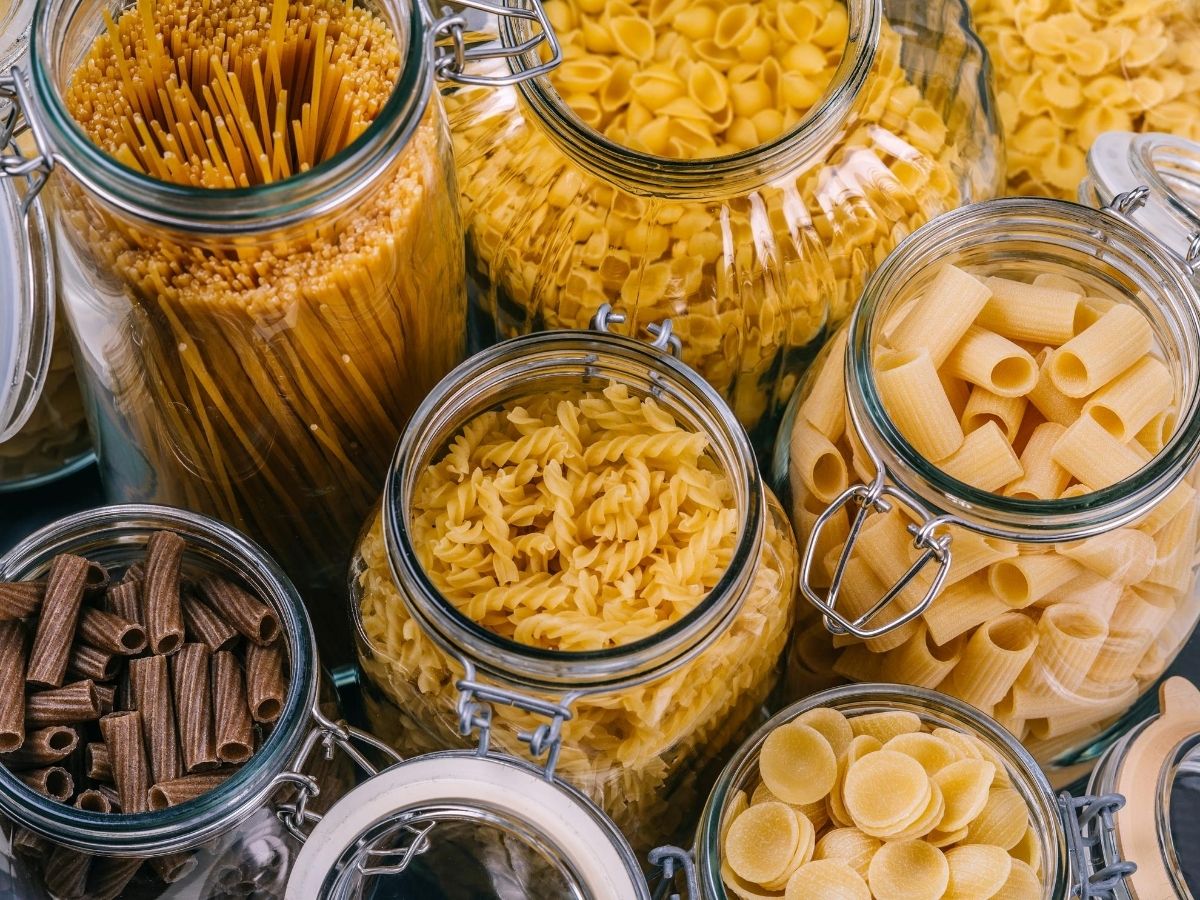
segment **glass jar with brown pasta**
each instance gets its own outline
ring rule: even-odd
[[[472,731],[487,730],[491,746],[509,754],[548,755],[555,773],[593,799],[622,829],[639,855],[689,828],[705,792],[709,766],[750,727],[777,679],[777,665],[791,622],[796,566],[795,544],[782,509],[760,481],[749,441],[726,404],[696,373],[659,348],[612,333],[550,332],[509,340],[471,358],[445,379],[419,408],[398,449],[379,512],[368,520],[350,574],[369,722],[404,755],[464,745]],[[655,324],[664,347],[671,336]]]
[[[1195,569],[1200,502],[1196,491],[1200,402],[1197,383],[1200,298],[1179,257],[1128,223],[1115,207],[1097,210],[1062,201],[1015,197],[969,207],[938,218],[901,245],[868,284],[859,311],[829,349],[796,399],[778,446],[776,476],[789,484],[792,515],[805,546],[801,590],[811,603],[793,649],[790,691],[803,693],[812,678],[897,682],[939,689],[983,709],[1020,737],[1057,784],[1070,783],[1128,725],[1128,714],[1185,644],[1200,615]]]
[[[17,67],[10,88],[38,140],[33,159],[5,158],[3,169],[38,187],[54,218],[64,312],[74,338],[106,492],[113,499],[164,502],[209,513],[247,530],[275,553],[304,592],[330,660],[350,657],[341,578],[358,527],[372,500],[402,424],[421,396],[464,355],[466,303],[460,226],[445,120],[433,87],[435,75],[462,77],[429,39],[421,4],[400,0],[347,4],[324,0],[204,5],[142,1],[108,22],[109,9],[94,0],[59,0],[37,5],[28,68]]]
[[[900,239],[938,212],[994,195],[1000,184],[998,133],[980,48],[960,1],[896,2],[877,0],[757,0],[733,4],[688,0],[549,0],[545,7],[563,47],[564,63],[552,75],[492,94],[454,87],[446,92],[468,243],[468,272],[479,317],[499,338],[557,327],[583,327],[598,304],[609,301],[628,315],[631,327],[670,316],[685,343],[684,358],[727,399],[759,448],[767,445],[796,378],[829,327],[845,318],[866,277]],[[482,29],[475,38],[513,45],[523,33]]]

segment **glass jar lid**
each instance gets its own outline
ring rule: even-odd
[[[296,859],[285,896],[290,900],[324,897],[333,900],[359,896],[425,896],[434,885],[452,886],[464,896],[515,898],[531,896],[607,900],[650,900],[650,891],[631,848],[612,822],[586,796],[535,765],[506,755],[446,750],[399,763],[364,782],[331,807],[314,827]]]

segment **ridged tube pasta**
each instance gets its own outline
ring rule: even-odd
[[[1079,293],[1009,279],[992,277],[985,281],[993,296],[978,315],[979,324],[1011,340],[1043,344],[1060,345],[1072,339],[1076,333],[1077,311],[1083,296]]]
[[[1145,459],[1128,444],[1122,444],[1105,429],[1089,417],[1081,417],[1075,421],[1057,441],[1052,451],[1052,459],[1076,479],[1094,490],[1112,485],[1130,476],[1143,467]]]
[[[956,479],[984,491],[997,492],[1023,475],[1023,469],[1009,439],[1004,434],[995,420],[989,420],[982,426],[968,433],[959,449],[941,462],[940,467],[943,472]]]
[[[1060,603],[1047,608],[1038,622],[1038,641],[1035,659],[1038,664],[1045,667],[1058,686],[1067,691],[1074,691],[1086,678],[1108,636],[1108,628],[1104,620],[1085,605]]]
[[[898,428],[920,453],[932,460],[942,460],[954,453],[962,444],[964,436],[961,426],[948,400],[928,351],[923,349],[915,351],[901,351],[885,354],[878,360],[876,376],[881,396]]]
[[[1034,554],[998,562],[989,569],[988,584],[994,595],[1014,609],[1023,609],[1048,596],[1052,591],[1073,579],[1082,571],[1080,565],[1072,560],[1055,554]]]
[[[1062,425],[1050,421],[1040,423],[1031,433],[1021,454],[1019,461],[1023,471],[1020,477],[1008,483],[1004,490],[1005,495],[1015,498],[1033,500],[1046,500],[1059,498],[1070,482],[1072,475],[1055,462],[1052,456],[1053,447],[1066,431]]]
[[[1003,614],[985,623],[974,632],[964,648],[962,660],[945,689],[955,696],[984,710],[990,709],[1006,695],[1035,651],[1038,637],[1036,625],[1027,617],[1015,612]]]
[[[1068,397],[1080,398],[1096,392],[1148,354],[1152,348],[1153,338],[1151,327],[1145,316],[1128,304],[1118,304],[1102,316],[1098,321],[1058,348],[1050,358],[1049,373],[1056,388]]]
[[[886,654],[879,675],[884,681],[934,689],[952,672],[962,658],[962,640],[953,637],[940,646],[932,640],[926,625],[922,623],[917,634]]]
[[[945,360],[945,371],[951,376],[961,378],[1001,396],[1016,397],[1029,393],[1036,384],[1037,368],[1034,358],[1017,344],[995,333],[973,324]]]
[[[990,422],[999,426],[1004,434],[1004,439],[1010,446],[1016,442],[1028,403],[1024,396],[1012,397],[1002,397],[982,387],[976,387],[970,391],[969,397],[961,415],[964,432],[968,434],[981,428]]]
[[[793,433],[790,465],[795,475],[803,481],[813,496],[827,503],[833,502],[849,485],[849,477],[845,460],[831,441],[814,427],[796,429]]]
[[[1038,377],[1034,387],[1026,394],[1029,401],[1046,420],[1066,427],[1077,421],[1082,414],[1083,402],[1076,398],[1069,397],[1058,389],[1051,377],[1050,370],[1050,361],[1053,351],[1047,347],[1040,352],[1036,359],[1038,367]]]
[[[1151,355],[1141,359],[1095,394],[1084,404],[1083,414],[1091,417],[1118,440],[1124,443],[1134,440],[1145,426],[1171,405],[1174,399],[1174,381],[1169,370],[1162,361]],[[1157,449],[1161,449],[1162,441],[1159,439]]]
[[[940,368],[948,356],[983,310],[992,293],[987,285],[968,273],[952,265],[941,267],[926,291],[918,298],[892,331],[888,339],[890,346],[898,350],[927,350],[936,368]]]

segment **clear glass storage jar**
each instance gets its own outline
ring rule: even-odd
[[[801,590],[811,603],[792,649],[790,694],[841,679],[913,683],[955,694],[983,709],[1020,737],[1058,785],[1082,775],[1129,720],[1122,718],[1157,680],[1186,642],[1200,614],[1193,569],[1197,543],[1197,468],[1200,398],[1197,387],[1200,298],[1177,257],[1115,213],[1055,200],[1014,197],[965,208],[938,218],[901,245],[868,284],[858,311],[797,394],[777,446],[775,476],[790,489],[791,510],[803,551]],[[1105,436],[1134,463],[1106,487],[1017,496],[982,490],[950,476],[911,445],[883,404],[874,360],[886,322],[906,302],[929,287],[935,273],[948,263],[974,274],[1026,280],[1035,274],[1071,279],[1093,303],[1130,305],[1162,364],[1172,404],[1129,443]],[[844,398],[834,404],[842,429],[806,402],[818,381]],[[1113,453],[1106,444],[1093,443],[1086,456],[1102,463]],[[982,425],[1004,431],[997,417],[982,412]],[[983,659],[1001,660],[997,675],[980,666]],[[950,413],[966,423],[968,410],[961,406]]]
[[[760,481],[750,444],[727,405],[696,373],[659,348],[613,333],[563,331],[514,338],[470,358],[438,385],[415,414],[397,450],[380,509],[367,523],[350,573],[352,601],[370,727],[406,755],[461,746],[471,729],[477,700],[499,700],[487,725],[492,746],[514,755],[547,719],[553,720],[553,746],[537,737],[536,753],[551,753],[554,771],[594,800],[616,823],[640,854],[689,826],[705,792],[705,771],[754,719],[779,677],[777,665],[791,625],[797,553],[782,507]],[[696,564],[695,553],[719,559],[724,567],[707,593],[690,595],[690,610],[663,627],[629,624],[633,631],[582,651],[501,634],[476,611],[453,604],[437,587],[417,544],[449,540],[426,531],[414,534],[414,507],[422,477],[460,432],[480,441],[475,425],[488,410],[509,409],[547,394],[577,398],[616,385],[634,406],[650,398],[691,436],[704,436],[708,460],[729,492],[725,515],[737,520],[728,545],[686,543],[678,557],[656,523],[669,504],[654,487],[648,503],[635,483],[628,487],[639,514],[654,511],[636,533],[611,540],[584,531],[606,504],[572,510],[569,492],[559,488],[552,524],[512,528],[508,535],[523,548],[558,539],[568,520],[578,519],[578,553],[611,553],[612,559],[642,562],[641,541],[686,569]],[[518,478],[558,465],[535,447],[554,432],[531,435],[524,446],[501,451]],[[579,638],[598,618],[573,620],[568,612],[550,624],[550,633]],[[491,503],[473,477],[465,486],[460,513]],[[618,517],[623,488],[606,483],[602,462],[584,478],[599,477]],[[536,554],[519,548],[514,563],[536,573]],[[552,582],[525,588],[542,598],[561,590]],[[604,602],[606,614],[623,617],[619,598]],[[486,526],[497,542],[504,527],[492,521]],[[489,597],[481,574],[476,597]],[[475,534],[475,548],[494,539]],[[669,325],[658,341],[667,347]]]
[[[358,746],[379,748],[373,740],[339,722],[337,707],[321,674],[313,630],[297,592],[278,565],[261,548],[236,531],[207,517],[174,508],[146,505],[100,507],[65,518],[28,537],[0,560],[0,582],[43,578],[57,553],[74,553],[117,570],[144,559],[147,539],[156,531],[171,530],[188,542],[182,565],[185,574],[213,573],[238,579],[275,610],[291,678],[277,724],[247,763],[225,782],[196,800],[158,811],[131,814],[89,812],[51,800],[27,786],[5,766],[0,767],[0,855],[11,895],[26,900],[81,898],[273,898],[281,898],[304,833],[325,807],[352,787],[354,775],[349,761],[363,759]],[[350,757],[323,752],[349,746]]]
[[[746,150],[681,160],[638,150],[591,127],[553,76],[494,93],[454,87],[445,93],[462,196],[473,310],[500,339],[550,328],[583,327],[599,303],[612,302],[634,326],[671,316],[684,343],[684,358],[726,398],[758,447],[767,445],[800,371],[829,327],[845,318],[865,279],[899,240],[937,213],[994,195],[1001,185],[1000,150],[984,55],[960,1],[850,0],[844,4],[797,4],[800,47],[812,55],[841,55],[828,87],[811,98],[812,113],[788,123],[784,134]],[[567,0],[551,7],[567,63],[594,64],[588,54],[613,20],[639,19],[658,34],[658,46],[683,38],[682,10],[720,12],[721,3],[586,3]],[[791,64],[787,60],[753,83],[776,98],[767,113],[783,111],[778,85]],[[733,82],[740,60],[735,47],[711,52],[711,68]],[[479,30],[473,39],[512,46],[523,37],[521,30]],[[684,92],[682,74],[661,102]],[[711,120],[733,117],[732,99]]]
[[[1105,898],[1136,866],[1115,855],[1103,865],[1089,856],[1115,811],[1121,809],[1125,799],[1119,795],[1073,797],[1066,792],[1056,797],[1044,774],[1029,753],[1006,731],[971,706],[934,691],[866,683],[827,690],[793,704],[777,714],[741,747],[722,773],[709,798],[697,828],[694,853],[699,900],[759,900],[752,894],[741,895],[722,879],[725,836],[733,819],[760,783],[759,763],[764,743],[771,732],[818,708],[835,709],[852,723],[860,716],[895,713],[918,716],[922,729],[948,729],[969,736],[980,754],[1003,771],[1003,785],[1018,793],[1028,814],[1028,833],[1009,853],[1015,857],[1033,861],[1035,871],[1040,867],[1041,892],[1037,896],[1050,900],[1079,896]],[[1001,890],[995,897],[1015,897]]]
[[[93,0],[63,0],[36,6],[28,70],[15,69],[8,87],[36,137],[37,155],[28,161],[5,157],[5,172],[29,171],[29,189],[48,183],[42,196],[54,216],[62,305],[77,345],[77,359],[107,495],[114,500],[163,502],[205,512],[246,530],[273,552],[301,589],[330,660],[351,655],[341,581],[358,527],[372,502],[400,429],[418,401],[464,355],[466,305],[460,223],[448,136],[434,73],[459,77],[453,59],[437,61],[430,29],[451,34],[454,23],[425,21],[420,3],[397,0],[343,7],[313,3],[263,8],[270,32],[220,17],[250,15],[244,7],[169,8],[147,2],[121,15],[113,41],[137,59],[112,59],[112,45],[104,43],[106,6]],[[131,96],[104,80],[113,71],[134,71],[175,101],[160,123],[130,111],[121,126],[103,118]],[[130,129],[113,156],[84,127]],[[183,143],[193,150],[186,179],[174,167]],[[202,61],[229,58],[232,74]],[[230,149],[233,131],[250,150]],[[287,105],[309,87],[312,101]],[[255,157],[256,140],[274,148]],[[143,172],[169,172],[180,183]],[[205,40],[222,44],[208,57]]]

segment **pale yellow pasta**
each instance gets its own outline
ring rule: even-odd
[[[945,833],[951,833],[967,827],[977,818],[987,804],[996,767],[985,759],[964,758],[951,763],[936,773],[934,779],[945,800],[946,808],[938,828]]]
[[[995,421],[991,420],[967,434],[959,449],[940,463],[938,468],[951,477],[984,491],[996,492],[1023,475],[1023,469],[1009,441]]]
[[[815,802],[828,794],[837,780],[838,773],[837,758],[828,740],[816,729],[799,722],[793,722],[775,729],[764,742],[759,761],[761,777],[772,793],[786,803],[803,804]]]
[[[907,755],[882,748],[856,761],[848,767],[842,789],[845,807],[856,827],[870,834],[877,830],[892,834],[898,833],[916,821],[923,813],[930,799],[931,791],[928,775],[918,761]]]
[[[959,759],[960,753],[954,746],[927,732],[914,732],[896,736],[888,741],[883,748],[908,755],[919,762],[931,778],[939,771]]]
[[[960,637],[951,639],[940,645],[934,641],[926,623],[922,623],[918,634],[901,645],[886,653],[880,671],[880,678],[886,682],[912,685],[927,688],[936,688],[950,673],[961,660],[963,642]]]
[[[1054,272],[1042,272],[1033,278],[1032,284],[1039,287],[1052,288],[1074,294],[1083,295],[1086,291],[1080,282],[1063,274]]]
[[[849,618],[856,618],[869,611],[887,591],[889,586],[872,572],[861,557],[855,557],[846,565],[839,612]],[[867,649],[876,654],[883,653],[906,642],[916,630],[917,623],[912,621],[879,637],[870,639],[865,642]],[[835,636],[834,645],[855,643],[851,636],[841,637]]]
[[[992,593],[984,576],[977,575],[965,581],[959,582],[945,589],[923,615],[926,626],[933,641],[940,646],[968,633],[982,624],[1007,612],[1012,608]]]
[[[854,820],[845,806],[844,783],[849,767],[861,758],[882,749],[882,742],[873,736],[864,734],[856,736],[851,742],[845,754],[839,758],[839,774],[837,783],[827,799],[831,819],[841,826],[851,826]]]
[[[853,827],[838,827],[827,832],[818,840],[814,853],[814,859],[819,860],[825,859],[841,861],[866,879],[870,860],[882,845],[882,841],[866,834]]]
[[[836,758],[840,758],[847,750],[855,735],[847,718],[839,711],[824,706],[807,711],[798,716],[795,721],[808,726],[821,734],[829,744]]]
[[[1046,500],[1059,498],[1070,482],[1072,475],[1056,463],[1052,457],[1053,447],[1066,430],[1062,425],[1047,421],[1039,424],[1031,433],[1021,453],[1019,461],[1023,471],[1022,475],[1008,484],[1003,491],[1006,496],[1029,500]]]
[[[958,377],[1001,396],[1012,397],[1025,395],[1035,386],[1037,378],[1037,367],[1033,356],[1010,340],[977,325],[972,325],[945,360],[945,372],[953,377]]]
[[[733,821],[723,843],[724,858],[739,877],[761,884],[779,877],[785,870],[800,844],[801,833],[797,815],[787,804],[775,802],[751,805]]]
[[[771,891],[778,891],[784,889],[790,878],[797,870],[811,860],[815,844],[815,827],[805,815],[797,810],[796,819],[799,826],[800,835],[796,848],[779,877],[767,880],[761,883],[764,888]]]
[[[995,896],[1004,900],[1041,900],[1043,893],[1041,881],[1033,869],[1019,859],[1013,859],[1008,877],[1003,886]]]
[[[974,844],[990,844],[1007,850],[1015,846],[1022,838],[1028,826],[1028,812],[1025,802],[1016,790],[1009,788],[1000,788],[991,791],[983,809],[969,825],[968,842]]]
[[[1079,563],[1054,553],[1044,553],[1017,557],[995,563],[988,570],[988,584],[994,595],[1013,609],[1023,609],[1036,603],[1076,577],[1083,571]]]
[[[1044,348],[1036,359],[1038,366],[1038,377],[1034,386],[1027,394],[1028,401],[1046,420],[1064,426],[1069,426],[1077,420],[1082,413],[1083,401],[1063,394],[1055,385],[1050,375],[1050,362],[1053,352],[1050,348]]]
[[[1184,507],[1154,537],[1157,550],[1156,560],[1146,580],[1150,585],[1158,585],[1169,589],[1177,595],[1186,591],[1190,582],[1196,549],[1197,521],[1197,510],[1191,507]]]
[[[1136,584],[1146,579],[1151,573],[1158,551],[1153,536],[1135,528],[1122,528],[1080,541],[1056,545],[1056,552],[1077,562],[1105,580],[1118,585]]]
[[[1146,356],[1135,363],[1123,373],[1089,398],[1083,408],[1083,413],[1091,417],[1120,442],[1125,443],[1134,440],[1145,426],[1171,405],[1174,399],[1174,383],[1170,372],[1164,363],[1152,356]]]
[[[874,856],[869,867],[868,882],[872,893],[877,900],[939,900],[945,893],[949,880],[949,866],[942,851],[921,840],[886,842]]]
[[[1035,660],[1038,665],[1044,666],[1061,690],[1074,691],[1086,678],[1108,636],[1107,623],[1086,605],[1057,603],[1047,608],[1038,622],[1038,641]]]
[[[1010,542],[978,534],[979,533],[956,527],[952,529],[953,541],[953,554],[952,563],[946,579],[946,585],[953,585],[979,572],[995,562],[1017,556],[1018,549]]]
[[[943,900],[986,900],[998,893],[1007,881],[1012,866],[1012,857],[1002,848],[984,844],[969,844],[950,849],[945,853],[949,869],[949,882]]]
[[[924,840],[932,846],[940,848],[948,847],[960,842],[966,838],[968,831],[966,827],[952,831],[943,831],[941,828],[935,829],[925,836]]]
[[[975,631],[967,642],[961,662],[943,688],[949,693],[986,711],[1000,701],[1009,691],[1036,649],[1037,629],[1032,620],[1018,612],[1009,612],[986,622]]]
[[[785,900],[871,900],[871,893],[862,876],[843,862],[828,859],[809,862],[797,869],[788,880],[784,894]]]
[[[1041,869],[1041,841],[1037,829],[1030,825],[1026,830],[1020,842],[1008,851],[1014,859],[1024,863],[1036,872]]]
[[[799,427],[793,433],[789,465],[792,477],[801,479],[812,496],[829,504],[845,490],[849,483],[849,476],[844,458],[830,440],[814,427]]]
[[[890,711],[853,716],[849,721],[856,737],[870,737],[882,744],[898,735],[915,732],[921,729],[920,719],[916,714],[903,711]]]
[[[1055,386],[1068,397],[1079,398],[1085,397],[1099,390],[1151,351],[1153,342],[1151,326],[1144,315],[1128,304],[1117,304],[1092,325],[1054,351],[1049,364],[1050,376]]]
[[[1028,404],[1024,396],[1012,397],[1002,397],[984,388],[975,387],[970,393],[961,415],[963,429],[968,435],[989,423],[999,426],[1006,442],[1011,447],[1016,441]]]
[[[835,364],[822,366],[814,379],[811,390],[800,407],[800,415],[829,440],[835,441],[842,435],[845,425],[845,404],[846,398],[844,368],[835,362],[844,359],[847,337],[846,331],[840,331],[826,351],[828,359],[834,360]]]
[[[1076,335],[1076,313],[1081,300],[1081,293],[1063,290],[1046,285],[1031,284],[1010,279],[991,277],[985,281],[993,296],[979,313],[978,324],[1014,341],[1025,341],[1043,345],[1048,344],[1057,346],[1070,340]]]
[[[888,344],[896,350],[909,351],[927,350],[935,367],[939,369],[985,306],[992,291],[980,280],[953,265],[946,265],[940,269],[927,289],[918,297],[888,336]]]
[[[1121,443],[1090,417],[1081,417],[1075,421],[1057,441],[1052,452],[1052,459],[1070,473],[1078,481],[1095,489],[1110,486],[1132,475],[1143,467],[1145,460],[1131,445]]]
[[[882,356],[877,362],[876,377],[881,397],[897,427],[918,452],[931,460],[943,460],[961,447],[964,436],[959,420],[950,404],[928,351],[922,349],[915,351],[899,351]]]

